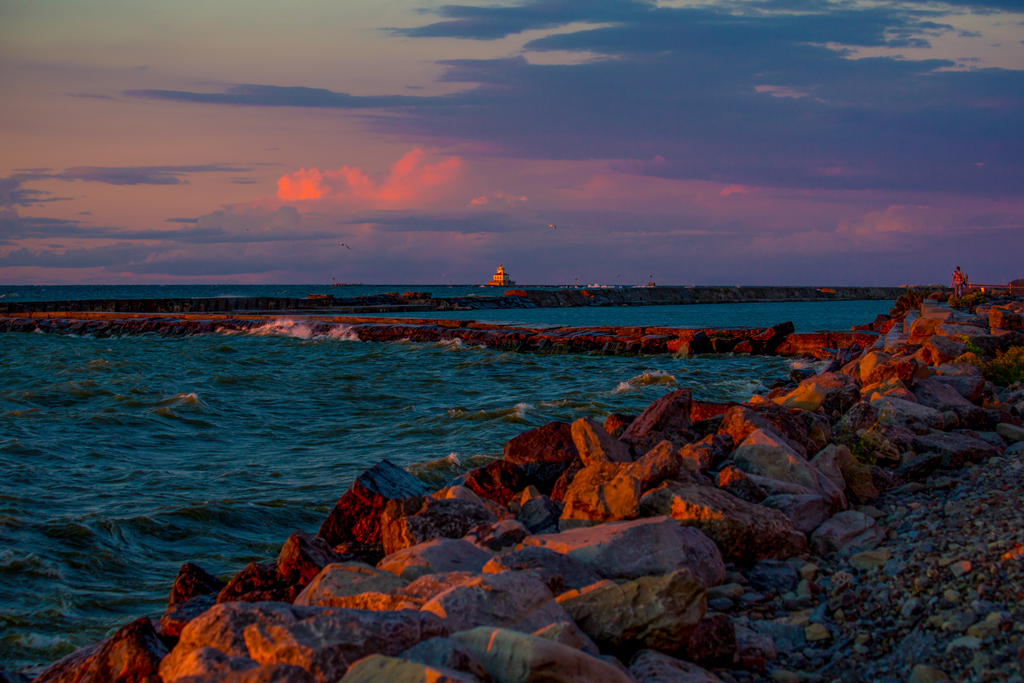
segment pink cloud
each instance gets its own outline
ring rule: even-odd
[[[529,200],[526,196],[518,196],[502,192],[498,192],[490,196],[496,199],[504,199],[507,204],[511,205],[517,202],[524,202]],[[489,197],[485,195],[470,201],[469,205],[483,205],[489,203]]]
[[[470,205],[480,205],[487,204],[489,200],[487,196],[482,196],[471,200]]]
[[[742,185],[732,184],[727,186],[720,192],[720,196],[724,197],[733,194],[741,194],[746,195],[751,193],[754,189]]]
[[[428,192],[452,184],[456,179],[463,162],[460,157],[446,157],[434,163],[428,163],[428,153],[421,148],[415,148],[394,163],[387,174],[382,177],[374,178],[358,167],[345,166],[335,170],[303,169],[281,177],[278,181],[277,198],[286,201],[322,200],[343,201],[361,200],[373,204],[397,205],[429,198]]]

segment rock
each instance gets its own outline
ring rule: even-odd
[[[817,642],[831,639],[831,634],[828,629],[824,625],[817,623],[813,623],[805,627],[805,636],[808,642]]]
[[[1014,425],[1006,423],[999,423],[996,427],[996,432],[1005,439],[1012,443],[1016,443],[1024,441],[1024,428]]]
[[[631,446],[637,453],[646,453],[665,439],[680,448],[693,440],[688,430],[691,425],[690,415],[692,400],[690,390],[680,389],[669,393],[656,400],[633,421],[622,435],[622,441]]]
[[[622,656],[646,647],[669,652],[677,652],[704,616],[706,601],[706,588],[687,570],[678,570],[662,577],[645,577],[617,584],[612,583],[600,584],[581,591],[572,591],[559,596],[558,600],[576,623],[603,651]]]
[[[824,394],[824,398],[820,406],[826,414],[831,415],[835,410],[841,414],[858,401],[861,396],[856,382],[849,375],[838,372],[829,372],[808,377],[800,382],[801,386],[815,387],[817,391]]]
[[[795,530],[804,534],[809,534],[828,519],[830,515],[830,508],[828,500],[822,496],[815,494],[777,494],[765,498],[761,503],[764,507],[771,508],[783,513],[790,521]]]
[[[326,609],[289,624],[276,624],[259,621],[246,627],[244,633],[245,643],[251,658],[264,665],[291,664],[301,666],[321,682],[337,681],[352,663],[370,654],[396,655],[423,640],[449,634],[444,622],[434,614],[404,610],[398,612],[339,609]]]
[[[908,683],[948,683],[949,679],[944,672],[937,668],[927,665],[917,664],[913,669],[908,679]]]
[[[778,511],[748,503],[720,489],[677,482],[667,482],[660,487],[644,495],[640,505],[645,516],[668,515],[683,525],[698,528],[716,543],[726,560],[746,564],[768,557],[786,557],[803,552],[806,548],[806,539],[794,530],[787,517]]]
[[[774,441],[780,441],[802,457],[806,456],[806,447],[785,434],[770,420],[763,414],[743,406],[734,406],[726,412],[722,423],[719,429],[719,434],[729,435],[735,444],[741,444],[752,434],[757,431],[767,432],[771,434]]]
[[[732,437],[726,434],[709,434],[696,443],[686,445],[678,451],[683,461],[682,470],[705,473],[712,467],[724,461],[732,451],[734,447]],[[691,461],[697,466],[687,465],[687,461]]]
[[[1000,451],[988,442],[960,433],[934,433],[916,437],[913,442],[914,451],[920,454],[937,453],[942,454],[941,467],[948,469],[958,469],[969,463],[978,463],[1000,455]]]
[[[191,562],[187,562],[180,568],[170,592],[168,604],[170,606],[185,602],[199,596],[218,593],[226,584]]]
[[[878,422],[883,425],[891,425],[907,427],[911,429],[941,429],[944,425],[944,420],[941,412],[933,408],[890,396],[886,396],[872,401],[871,406],[876,410],[878,417]]]
[[[559,502],[563,500],[568,487],[579,471],[583,469],[583,464],[581,459],[577,458],[570,465],[561,475],[552,488],[550,496],[554,501]]]
[[[934,366],[949,363],[968,351],[968,347],[962,343],[940,335],[935,335],[928,338],[914,357],[927,365]]]
[[[277,558],[277,572],[284,582],[290,585],[295,584],[307,585],[326,566],[341,559],[332,550],[322,538],[317,538],[298,530],[290,536],[283,546]]]
[[[723,614],[706,614],[690,633],[681,651],[687,660],[704,667],[731,666],[736,656],[737,650],[736,630],[731,618]]]
[[[190,651],[182,657],[167,657],[161,661],[159,672],[163,683],[172,683],[183,679],[191,683],[196,680],[212,679],[221,680],[233,674],[250,671],[260,668],[259,664],[247,656],[243,657],[231,656],[213,648],[203,646]]]
[[[422,607],[421,611],[435,614],[445,621],[451,631],[459,631],[487,625],[530,632],[559,621],[570,621],[559,603],[553,601],[554,596],[536,572],[507,571],[479,576],[451,588],[434,597]]]
[[[901,479],[909,481],[919,481],[925,479],[942,466],[943,456],[941,452],[926,452],[911,458],[909,461],[897,468],[896,473]]]
[[[791,653],[802,647],[806,642],[805,628],[780,621],[757,621],[750,624],[752,628],[759,633],[770,637],[777,651],[783,653]]]
[[[856,502],[863,504],[876,499],[879,494],[873,482],[870,468],[856,460],[845,445],[838,445],[830,444],[815,456],[811,464],[838,486],[845,489],[845,493]]]
[[[516,518],[523,524],[530,533],[549,533],[558,531],[558,520],[562,514],[563,506],[546,496],[542,496],[529,500],[522,504]]]
[[[126,625],[101,642],[73,653],[49,666],[32,681],[42,683],[77,683],[81,682],[126,683],[161,683],[159,672],[160,661],[167,655],[167,649],[148,618],[140,618]]]
[[[607,416],[603,424],[605,431],[618,439],[626,429],[636,418],[636,416],[625,415],[617,413],[612,413]]]
[[[278,573],[275,565],[251,562],[232,578],[218,594],[217,599],[218,603],[233,601],[257,602],[264,601],[278,601],[291,602],[301,589],[297,587],[291,587],[283,581]]]
[[[361,563],[331,563],[321,570],[296,598],[294,604],[298,606],[312,605],[325,607],[341,606],[340,599],[368,592],[386,593],[406,586],[409,582],[388,571],[382,571]]]
[[[723,490],[747,502],[759,504],[771,495],[818,495],[816,491],[799,485],[747,473],[733,466],[726,466],[717,474],[716,485]]]
[[[169,637],[178,637],[186,624],[216,604],[216,595],[208,594],[194,597],[184,602],[176,603],[169,607],[160,620],[160,629],[161,635]]]
[[[421,642],[401,654],[402,658],[412,662],[417,662],[431,666],[462,672],[470,675],[482,683],[490,683],[491,677],[475,658],[468,650],[449,638],[435,637]]]
[[[422,605],[452,587],[465,584],[478,576],[478,572],[458,571],[423,575],[404,588],[393,591],[397,595],[405,596],[417,601]]]
[[[539,629],[533,635],[579,650],[595,657],[600,656],[600,652],[596,644],[571,621],[560,621]]]
[[[581,469],[567,489],[564,499],[564,506],[561,517],[560,528],[565,528],[562,523],[567,520],[581,520],[585,522],[602,522],[632,519],[639,515],[639,503],[641,491],[639,480],[630,474],[630,470],[621,465],[608,463],[596,463]]]
[[[451,639],[463,646],[477,659],[496,683],[527,683],[531,681],[549,681],[561,683],[635,683],[614,665],[570,647],[536,636],[503,629],[480,627],[471,630],[453,634]]]
[[[892,554],[890,550],[882,549],[884,550],[864,551],[855,554],[850,557],[850,562],[851,566],[863,571],[868,569],[881,567],[892,558]]]
[[[1005,308],[994,306],[989,311],[989,316],[988,321],[990,327],[1006,330],[1014,330],[1024,332],[1024,315]]]
[[[745,628],[736,626],[735,630],[737,647],[737,656],[741,661],[753,658],[757,658],[767,661],[773,661],[778,657],[774,642],[770,636]]]
[[[652,518],[604,524],[596,527],[576,529],[555,534],[532,536],[524,540],[523,546],[546,548],[579,561],[605,579],[631,579],[651,575],[662,575],[683,568],[690,569],[698,580],[709,587],[723,582],[726,576],[724,562],[716,545],[697,529],[682,527],[669,517]]]
[[[521,490],[530,485],[539,483],[538,479],[528,476],[524,468],[508,460],[501,459],[490,462],[485,466],[473,469],[466,473],[464,480],[465,486],[480,496],[504,506],[508,504]]]
[[[824,448],[810,461],[810,465],[815,468],[841,489],[846,489],[846,482],[842,472],[844,461],[849,461],[852,457],[847,447],[842,445],[830,444]]]
[[[973,365],[967,364],[958,364],[954,366],[939,366],[938,370],[947,369],[963,366],[978,371],[978,374],[951,374],[957,370],[950,370],[945,373],[931,377],[929,381],[945,385],[957,391],[963,398],[972,403],[980,402],[984,397],[985,379],[980,373],[980,369]]]
[[[630,671],[640,683],[722,683],[721,679],[710,672],[692,663],[680,660],[652,650],[642,650],[635,655],[630,663]]]
[[[597,464],[624,463],[633,461],[628,445],[608,434],[600,424],[588,418],[580,418],[572,423],[571,430],[572,438],[584,467]]]
[[[551,591],[557,594],[565,590],[579,589],[600,581],[601,577],[587,566],[569,554],[561,554],[544,547],[524,547],[513,552],[492,558],[482,569],[482,573],[495,573],[507,571],[536,570],[551,589],[553,578],[557,577],[557,584],[561,584],[563,590]]]
[[[504,520],[491,524],[482,525],[471,530],[464,538],[482,548],[496,552],[519,543],[530,534],[525,525],[515,520]]]
[[[641,491],[645,491],[667,479],[675,478],[683,466],[683,457],[680,450],[672,443],[666,440],[660,442],[653,448],[626,468],[627,472],[638,480]],[[685,448],[692,448],[688,444]],[[699,463],[696,471],[699,471]]]
[[[413,581],[426,574],[459,571],[479,572],[490,559],[493,554],[461,539],[436,539],[400,551],[387,556],[377,564],[377,568],[387,571],[408,581]]]
[[[478,683],[479,679],[466,673],[406,660],[401,658],[373,654],[359,660],[352,665],[338,683]]]
[[[489,510],[468,501],[453,499],[438,500],[430,497],[416,497],[389,501],[380,516],[381,534],[385,552],[388,556],[398,551],[438,538],[462,538],[474,527],[495,522],[495,517]]]
[[[773,591],[780,594],[794,590],[799,582],[799,577],[796,569],[788,563],[775,560],[762,560],[752,567],[746,574],[747,579],[754,588],[761,592]]]
[[[913,391],[920,404],[928,406],[942,412],[951,411],[955,413],[961,424],[973,428],[987,426],[987,414],[985,410],[975,405],[963,397],[955,388],[933,379],[918,380]]]
[[[748,435],[734,452],[732,458],[738,468],[745,472],[799,485],[814,491],[819,489],[817,477],[807,461],[774,433],[759,428]]]
[[[552,422],[525,432],[513,438],[505,444],[503,459],[521,467],[529,479],[537,481],[537,486],[544,492],[549,492],[554,483],[571,462],[580,455],[574,443],[570,425],[562,422]]]
[[[429,491],[423,482],[385,459],[359,476],[344,495],[339,500],[330,514],[321,526],[318,534],[332,547],[342,543],[355,542],[369,544],[381,542],[380,525],[380,514],[389,500],[426,495]]]
[[[824,402],[827,395],[826,391],[822,388],[815,384],[801,384],[791,391],[785,394],[771,399],[776,403],[784,408],[791,410],[799,410],[812,412],[821,407]]]
[[[848,548],[872,548],[885,539],[885,533],[869,516],[854,510],[848,510],[835,515],[827,522],[822,525],[812,534],[810,544],[813,551],[820,555],[824,555],[844,550]]]

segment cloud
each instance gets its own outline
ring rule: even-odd
[[[413,104],[426,99],[409,96],[357,96],[323,89],[303,87],[289,87],[249,84],[228,85],[223,92],[216,93],[147,89],[126,90],[122,93],[126,96],[144,99],[206,104],[278,107],[303,107],[353,109],[387,108]]]
[[[375,229],[386,232],[435,232],[459,234],[492,233],[510,233],[539,229],[540,222],[528,218],[500,212],[472,213],[445,212],[437,213],[414,211],[401,212],[374,212],[355,215],[344,220],[344,224],[372,225]]]
[[[83,166],[69,168],[59,174],[48,174],[44,177],[68,181],[96,182],[113,185],[175,185],[187,183],[185,176],[195,173],[231,173],[250,172],[252,168],[240,167],[223,164],[208,164],[188,166],[149,166],[105,167]]]
[[[721,190],[720,195],[724,197],[733,194],[739,194],[746,195],[751,193],[754,189],[741,185],[731,184]]]
[[[428,152],[421,148],[416,148],[407,153],[392,165],[388,173],[378,178],[371,178],[362,168],[345,166],[335,170],[303,169],[281,177],[278,181],[277,197],[284,201],[299,201],[316,200],[336,202],[367,202],[377,204],[401,204],[416,200],[427,199],[427,194],[454,181],[462,165],[460,157],[445,157],[433,163],[428,162]]]
[[[472,199],[469,203],[470,206],[479,206],[488,204],[492,198],[496,200],[503,200],[508,205],[513,205],[519,202],[525,202],[529,199],[525,196],[518,196],[514,194],[510,194],[501,192],[497,192],[489,196],[485,195]]]

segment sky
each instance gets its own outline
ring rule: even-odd
[[[0,0],[0,284],[260,283],[483,284],[501,263],[519,284],[601,284],[890,285],[945,282],[959,264],[977,284],[1024,278],[1024,0],[972,0],[880,2],[808,0],[530,0],[448,4],[423,0],[175,0]]]

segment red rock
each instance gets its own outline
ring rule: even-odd
[[[577,448],[573,442],[570,425],[555,421],[516,436],[505,444],[503,459],[521,467],[528,479],[533,480],[542,492],[549,492],[550,488],[562,473],[579,455]]]
[[[912,383],[919,370],[920,365],[916,360],[910,359],[894,359],[878,365],[871,370],[865,382],[865,386],[882,382],[892,379],[897,379],[908,385]]]
[[[683,446],[693,440],[693,434],[689,432],[691,421],[690,413],[692,401],[691,392],[686,389],[679,389],[663,396],[651,404],[626,430],[622,436],[622,441],[632,446],[635,452],[645,453],[663,440],[667,440],[678,446]]]
[[[478,495],[505,506],[527,486],[538,484],[537,480],[528,476],[525,470],[518,465],[505,459],[499,459],[468,472],[464,480],[464,485]]]
[[[389,500],[425,495],[429,492],[426,486],[419,480],[385,459],[360,475],[345,494],[339,499],[335,507],[321,526],[318,535],[326,540],[332,547],[342,543],[355,542],[370,544],[381,542],[380,514]]]
[[[636,416],[629,416],[616,413],[612,413],[607,416],[603,425],[605,430],[611,435],[617,438],[621,437],[622,434],[636,418]]]
[[[141,618],[123,627],[107,639],[76,652],[53,664],[32,680],[36,683],[162,683],[158,672],[161,659],[169,652],[148,618]]]
[[[692,401],[690,409],[690,419],[692,423],[698,422],[712,418],[719,415],[723,415],[731,408],[740,404],[733,402],[720,403],[697,401]]]
[[[989,312],[989,327],[1007,330],[1024,331],[1024,315],[1005,308],[993,306]]]
[[[466,500],[452,499],[437,500],[431,497],[415,497],[389,501],[381,517],[382,541],[387,555],[438,538],[460,539],[475,527],[495,522],[495,517],[490,511],[478,504]]]
[[[915,358],[928,365],[934,366],[944,364],[954,360],[968,351],[966,344],[938,335],[927,338],[919,351],[915,354]]]
[[[194,564],[189,562],[182,565],[172,586],[168,602],[169,607],[184,602],[201,595],[217,593],[224,587],[225,583]]]
[[[576,475],[584,466],[581,459],[576,459],[570,465],[561,475],[552,488],[550,496],[553,501],[563,502],[565,494]]]
[[[726,434],[730,436],[735,444],[740,444],[752,433],[760,429],[767,431],[778,437],[800,455],[805,458],[807,454],[806,447],[792,438],[787,433],[776,426],[775,421],[781,422],[785,419],[785,425],[798,424],[796,420],[786,410],[772,404],[773,410],[767,406],[765,411],[756,411],[744,406],[735,406],[728,411],[719,429],[719,434]],[[798,428],[803,430],[806,437],[806,427],[802,426]]]
[[[220,592],[217,597],[217,603],[236,601],[253,602],[273,601],[292,602],[301,590],[301,586],[291,586],[280,577],[274,565],[251,562],[230,580]]]
[[[342,561],[341,557],[334,553],[324,539],[314,537],[304,532],[298,531],[290,536],[283,546],[277,558],[277,572],[282,580],[289,585],[296,584],[307,585],[326,565]]]

